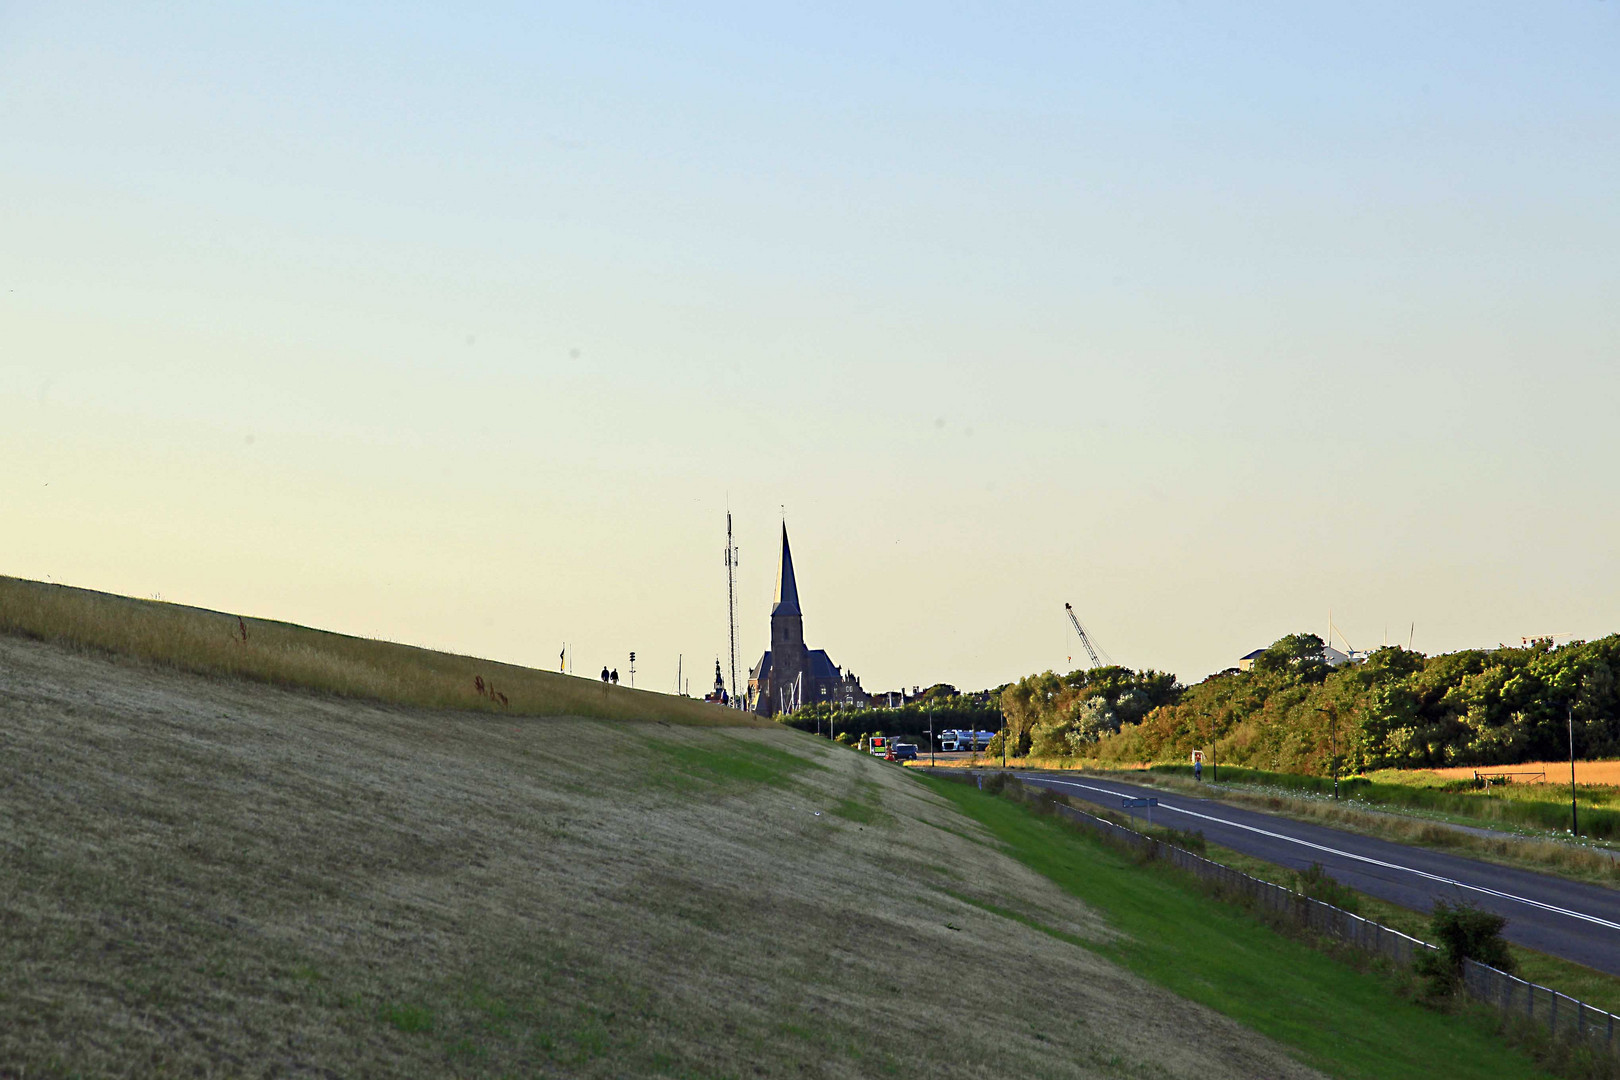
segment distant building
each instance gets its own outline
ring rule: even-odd
[[[855,675],[843,673],[823,649],[809,650],[804,643],[803,623],[787,532],[783,525],[779,579],[771,614],[771,647],[749,673],[748,704],[758,715],[771,716],[819,702],[842,704],[847,707],[864,708],[871,702]]]
[[[715,668],[715,678],[712,691],[703,698],[704,702],[722,704],[730,704],[730,696],[727,691],[722,674],[719,659],[717,658]]]
[[[1324,646],[1320,658],[1331,667],[1337,667],[1350,662],[1359,662],[1366,658],[1366,653],[1354,653],[1348,654],[1330,646]],[[1266,649],[1256,649],[1238,659],[1237,668],[1241,671],[1252,671],[1255,660],[1265,654]]]

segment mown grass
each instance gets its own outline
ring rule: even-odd
[[[686,745],[648,737],[641,741],[647,753],[644,765],[648,782],[673,790],[690,791],[713,790],[756,785],[786,787],[797,774],[810,770],[825,771],[825,765],[775,746],[734,739],[719,738],[707,745]]]
[[[1295,1049],[1305,1061],[1326,1072],[1346,1078],[1475,1078],[1497,1080],[1545,1075],[1527,1057],[1508,1048],[1482,1017],[1442,1015],[1396,995],[1391,977],[1358,969],[1272,930],[1240,908],[1211,900],[1189,880],[1167,868],[1135,863],[1129,857],[1051,817],[960,783],[922,776],[921,780],[991,831],[1014,857],[1102,912],[1120,937],[1091,947],[1179,995],[1206,1004]]]
[[[1508,947],[1515,960],[1519,977],[1584,1001],[1589,1005],[1620,1014],[1620,978],[1601,971],[1509,942]],[[1434,940],[1429,914],[1400,906],[1362,892],[1349,890],[1355,894],[1359,914],[1422,940]],[[1293,870],[1211,843],[1206,854],[1210,859],[1259,878],[1297,889],[1298,874]]]
[[[604,684],[599,681],[388,642],[353,637],[285,623],[0,576],[0,632],[146,661],[200,674],[241,678],[277,685],[414,707],[462,709],[517,716],[577,716],[616,720],[656,719],[694,725],[755,725],[762,722],[747,713],[686,698]]]

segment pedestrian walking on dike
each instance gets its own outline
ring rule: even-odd
[[[615,667],[611,673],[610,677],[613,684],[617,685],[619,681],[619,675]]]
[[[605,683],[609,682],[610,676],[608,668],[605,665],[601,672],[600,679]]]
[[[1202,774],[1202,761],[1201,758],[1194,762],[1195,781],[1201,782]]]

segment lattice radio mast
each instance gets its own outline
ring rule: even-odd
[[[733,703],[738,700],[737,665],[737,632],[735,578],[739,552],[733,541],[732,516],[728,508],[727,515],[727,538],[725,554],[725,564],[727,573],[730,662],[730,692]]]

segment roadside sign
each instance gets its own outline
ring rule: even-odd
[[[1191,756],[1191,760],[1194,765],[1201,764],[1204,758],[1204,750],[1193,750]]]
[[[1158,799],[1154,797],[1131,798],[1122,798],[1122,808],[1128,810],[1138,807],[1146,808],[1148,825],[1152,827],[1152,809],[1158,805]]]

